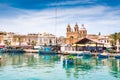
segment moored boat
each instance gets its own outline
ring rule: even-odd
[[[98,58],[104,58],[102,59],[106,58],[109,58],[109,54],[104,52],[105,53],[98,54]]]
[[[0,51],[0,53],[5,53],[6,51],[6,49],[5,48],[1,48]]]
[[[117,54],[113,57],[116,59],[120,59],[120,54]]]
[[[69,65],[73,65],[74,63],[74,57],[71,53],[70,55],[67,55],[66,58],[63,59],[63,63],[65,66],[65,64]]]
[[[91,52],[83,52],[82,55],[83,53],[83,58],[88,59],[86,58],[91,58],[92,56]]]
[[[46,47],[42,49],[39,49],[38,54],[58,54],[56,53],[58,52],[52,51],[50,47]]]
[[[116,55],[118,56],[115,56],[115,59],[120,59],[120,56]]]

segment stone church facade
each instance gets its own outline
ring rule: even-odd
[[[73,44],[79,40],[87,36],[87,31],[85,27],[84,28],[84,24],[83,23],[81,27],[80,28],[79,30],[79,28],[77,23],[76,23],[74,28],[73,30],[69,24],[68,25],[66,29],[66,33],[65,44]]]

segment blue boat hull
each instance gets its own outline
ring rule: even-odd
[[[0,53],[20,53],[18,54],[24,53],[24,50],[20,49],[0,49]]]
[[[104,55],[98,54],[98,58],[108,58],[109,56],[108,55]]]
[[[83,54],[79,53],[81,54],[77,54],[77,56],[83,56]]]
[[[56,52],[48,51],[50,52],[44,51],[39,51],[38,54],[57,54],[57,52]]]
[[[92,56],[92,54],[88,53],[84,53],[83,56],[83,58],[88,59],[86,58],[91,58]]]
[[[120,56],[115,56],[115,59],[120,59]]]
[[[66,59],[68,60],[63,60],[63,64],[73,65],[74,64],[74,60],[72,59]]]

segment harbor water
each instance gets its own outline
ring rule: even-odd
[[[2,59],[0,61],[0,80],[120,80],[120,60],[118,59],[110,58],[104,59],[100,59],[92,57],[88,59],[86,58],[82,58],[82,57],[75,59],[74,64],[71,65],[67,64],[63,64],[63,58],[66,56],[60,55],[39,55],[35,53],[15,54],[11,54],[5,53],[7,54],[0,54],[1,57],[2,55]]]

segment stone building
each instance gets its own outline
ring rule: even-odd
[[[108,35],[104,36],[99,36],[98,40],[105,45],[103,46],[105,47],[111,47],[111,45],[109,35],[107,36]]]
[[[73,44],[77,41],[87,36],[87,31],[85,27],[84,28],[84,24],[83,23],[80,29],[79,28],[77,22],[75,26],[73,31],[71,27],[68,23],[68,25],[66,29],[66,35],[65,44]]]
[[[17,46],[22,46],[27,45],[27,41],[26,43],[27,40],[26,35],[22,35],[16,34],[13,36],[13,41],[12,45]]]
[[[39,33],[38,36],[38,45],[56,45],[56,39],[55,35],[47,33]]]
[[[6,36],[6,32],[4,32],[0,31],[0,45],[5,45],[4,37]]]
[[[0,32],[0,44],[5,45],[11,45],[13,43],[13,39],[14,33],[12,32]]]
[[[35,46],[38,42],[38,34],[36,34],[32,33],[34,34],[29,34],[26,36],[27,40],[26,41],[28,45],[34,45]]]

